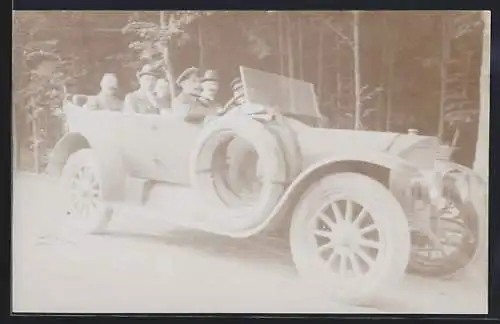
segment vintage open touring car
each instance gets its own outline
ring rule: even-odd
[[[334,297],[352,303],[366,303],[384,292],[408,271],[435,276],[450,276],[474,263],[486,250],[486,185],[470,169],[436,157],[440,146],[436,137],[407,134],[320,128],[307,121],[320,119],[313,84],[241,66],[240,75],[244,85],[245,102],[201,123],[189,123],[171,114],[145,115],[106,111],[90,111],[82,107],[87,97],[73,94],[64,103],[69,131],[54,148],[49,165],[50,172],[61,177],[67,218],[82,232],[94,233],[105,230],[117,206],[131,206],[145,213],[154,213],[182,226],[237,238],[244,238],[269,230],[276,230],[289,240],[291,253],[298,272],[304,279]],[[168,213],[165,205],[172,202],[170,194],[174,185],[183,185],[199,195],[199,201],[175,201],[176,206],[186,205],[186,213]]]

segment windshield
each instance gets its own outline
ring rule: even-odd
[[[241,80],[243,84],[246,97],[248,102],[274,108],[283,114],[307,118],[307,117],[322,118],[318,108],[313,84],[303,81],[294,79],[276,74],[261,71],[245,67],[240,67]]]

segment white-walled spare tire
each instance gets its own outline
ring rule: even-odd
[[[234,221],[232,225],[236,226],[258,222],[260,216],[267,215],[274,206],[284,191],[287,179],[285,158],[278,141],[274,135],[267,129],[266,125],[247,116],[228,115],[217,119],[207,124],[194,148],[191,158],[190,167],[192,183],[195,189],[210,206],[221,209],[221,217],[232,217]],[[228,153],[238,156],[238,152],[244,155],[248,152],[250,147],[258,158],[253,167],[260,170],[260,188],[251,201],[247,201],[235,192],[228,183],[229,179]],[[240,154],[240,159],[231,163],[234,167],[242,159]],[[241,219],[243,223],[237,222],[234,218]]]
[[[278,115],[275,120],[266,123],[267,129],[274,134],[283,152],[286,162],[287,180],[289,183],[295,179],[298,174],[302,171],[302,165],[303,159],[297,136],[297,135],[291,126],[287,122],[287,118]]]
[[[300,274],[308,283],[338,300],[356,304],[372,304],[376,297],[389,291],[391,287],[399,281],[404,274],[409,261],[410,249],[410,235],[408,223],[403,209],[388,189],[378,182],[364,175],[348,172],[328,175],[312,184],[305,192],[293,212],[290,233],[290,242],[293,259]]]

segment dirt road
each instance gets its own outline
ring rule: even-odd
[[[485,313],[487,309],[486,287],[477,280],[462,278],[451,280],[437,280],[412,276],[407,276],[396,291],[384,298],[373,308],[356,307],[335,303],[302,286],[298,280],[286,246],[271,238],[262,237],[240,240],[174,228],[163,220],[124,214],[113,219],[108,235],[63,239],[57,235],[57,217],[53,207],[56,201],[54,184],[43,176],[17,175],[14,184],[13,249],[13,310],[32,312],[118,312],[135,313],[139,312],[178,313],[183,312],[310,313],[467,313]]]

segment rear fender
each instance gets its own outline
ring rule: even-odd
[[[60,177],[65,164],[71,155],[82,149],[91,149],[96,158],[102,183],[103,199],[107,201],[114,201],[123,199],[125,192],[125,182],[127,174],[123,159],[119,150],[90,142],[86,137],[79,133],[67,133],[64,137],[59,140],[52,151],[49,160],[47,168],[47,173],[52,176],[56,177]]]

